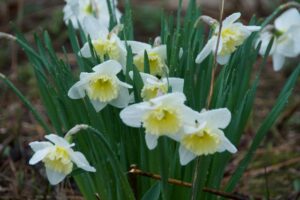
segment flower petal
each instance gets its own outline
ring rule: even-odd
[[[61,137],[57,135],[53,134],[48,134],[50,135],[46,135],[45,138],[52,142],[56,145],[66,148],[69,148],[74,145],[72,143],[71,145],[68,141]]]
[[[261,30],[261,26],[244,26],[246,29],[252,32],[255,32]]]
[[[62,181],[63,181],[63,180],[66,176],[65,174],[61,173],[59,173],[51,169],[46,167],[46,174],[49,181],[51,185],[56,185]]]
[[[49,142],[44,142],[46,141],[40,142],[37,141],[29,143],[29,145],[32,149],[35,153],[36,152],[42,150],[46,148],[54,146],[53,145],[53,144]]]
[[[73,151],[72,149],[69,151],[71,159],[78,167],[83,169],[87,171],[94,172],[96,172],[96,169],[90,165],[86,158],[85,157],[81,152],[79,152]]]
[[[225,27],[232,24],[237,20],[240,18],[241,14],[240,12],[235,12],[237,13],[234,13],[224,19],[222,23],[223,25],[223,27]]]
[[[49,152],[51,147],[50,147],[43,149],[36,152],[34,154],[30,160],[29,159],[29,164],[32,165],[33,165],[39,162],[45,158],[45,157]]]
[[[93,106],[97,113],[98,112],[100,111],[108,104],[106,103],[94,100],[90,100],[90,102],[91,102]]]
[[[93,70],[94,71],[98,73],[104,74],[115,75],[119,73],[122,69],[122,65],[118,62],[114,60],[109,60],[107,61],[106,61],[92,68]]]
[[[152,52],[154,52],[158,54],[161,58],[161,59],[165,61],[167,58],[167,46],[165,45],[162,45],[155,47],[147,53]]]
[[[109,104],[110,104],[118,108],[123,108],[127,106],[128,106],[129,103],[131,99],[131,97],[130,97],[128,89],[125,87],[120,87],[118,97],[115,99],[109,102]]]
[[[279,71],[283,66],[285,61],[285,57],[282,55],[276,52],[275,52],[272,57],[273,59],[273,67],[275,71]]]
[[[196,158],[196,155],[193,153],[189,151],[184,147],[181,145],[180,144],[179,151],[180,163],[181,165],[185,165],[187,164],[195,158]]]
[[[236,153],[237,151],[236,147],[231,143],[221,130],[219,130],[219,134],[221,141],[221,143],[218,149],[218,152],[222,152],[226,150],[230,152],[231,153]]]
[[[78,54],[80,56],[85,57],[83,58],[88,58],[92,57],[91,50],[88,42],[84,44],[84,45],[80,50]]]
[[[72,99],[79,99],[84,98],[85,94],[85,90],[84,87],[86,83],[86,81],[79,81],[77,82],[70,88],[68,92],[68,96]]]
[[[184,83],[184,79],[178,78],[168,78],[169,83],[172,88],[172,92],[183,92]]]
[[[147,110],[147,109],[148,102],[142,102],[144,103],[134,104],[129,106],[124,109],[120,112],[120,117],[125,124],[132,127],[137,127],[137,128],[141,127],[142,119],[143,116]],[[149,107],[148,109],[150,109],[150,105]]]
[[[291,26],[296,25],[300,25],[300,15],[297,9],[296,8],[292,8],[286,11],[277,18],[275,19],[274,24],[276,29],[284,32],[288,30]]]
[[[147,146],[149,149],[150,150],[154,149],[157,145],[158,136],[151,134],[146,133],[145,135],[145,139]]]
[[[217,55],[217,61],[220,65],[224,65],[228,63],[230,59],[230,56],[232,55],[227,55],[223,56]]]
[[[231,120],[231,112],[226,108],[220,108],[218,109],[210,110],[202,112],[199,114],[197,119],[199,123],[206,122],[208,127],[225,128],[226,128],[230,122]]]
[[[83,28],[85,32],[89,34],[92,40],[95,40],[101,38],[106,38],[109,33],[108,29],[99,22],[95,17],[91,16],[85,16],[83,20]]]
[[[145,50],[147,51],[151,49],[152,48],[151,45],[150,45],[146,43],[135,41],[126,41],[126,44],[131,47],[133,53],[136,54],[143,54]]]
[[[200,63],[211,53],[216,45],[217,41],[217,39],[214,35],[207,43],[202,50],[197,56],[195,62],[199,64]]]

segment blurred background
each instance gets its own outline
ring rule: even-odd
[[[3,82],[0,82],[0,199],[82,199],[73,183],[69,182],[54,189],[49,187],[47,180],[41,176],[39,169],[28,165],[28,159],[32,153],[28,146],[29,141],[42,140],[44,134],[43,130],[36,122],[31,114],[19,100],[14,93],[5,86]],[[296,199],[300,197],[300,108],[300,90],[299,82],[285,111],[275,125],[256,154],[251,166],[245,174],[236,192],[242,194],[258,197],[258,199],[266,196],[270,199]],[[0,31],[14,34],[12,30],[14,24],[29,40],[33,42],[33,34],[48,30],[53,40],[54,46],[58,53],[62,52],[62,46],[69,47],[62,11],[64,4],[64,0],[0,0]],[[236,156],[231,167],[235,167],[242,157],[256,130],[257,126],[267,114],[275,101],[280,89],[293,67],[299,62],[299,58],[289,62],[281,72],[273,72],[271,60],[270,60],[263,74],[252,117],[239,148],[240,152]],[[2,39],[0,43],[0,72],[6,75],[25,95],[46,118],[47,114],[44,110],[39,98],[39,93],[31,67],[21,49],[13,42]],[[171,15],[176,13],[178,0],[131,0],[133,7],[133,15],[135,34],[136,39],[146,41],[157,36],[160,30],[160,19],[163,11]],[[242,21],[247,24],[252,15],[262,18],[267,16],[281,4],[289,1],[277,0],[225,0],[225,16],[238,11],[242,13]],[[220,0],[198,0],[198,4],[204,14],[218,18]],[[124,12],[124,4],[119,2],[118,8]],[[187,6],[189,0],[183,0],[183,7]],[[72,63],[76,65],[75,60],[70,59]]]

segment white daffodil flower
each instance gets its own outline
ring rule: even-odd
[[[80,80],[71,87],[68,92],[68,96],[73,99],[77,99],[84,98],[86,94],[90,99],[92,104],[97,112],[101,110],[108,104],[119,108],[123,108],[127,106],[131,98],[129,94],[128,88],[132,88],[132,86],[126,83],[119,80],[117,74],[122,70],[122,66],[118,62],[113,60],[110,60],[105,62],[94,67],[93,70],[94,72],[89,73],[83,72],[80,75]]]
[[[109,32],[107,28],[102,26],[99,22],[94,19],[89,17],[85,17],[83,21],[83,24],[84,28],[91,39],[91,42],[94,48],[96,53],[100,58],[102,60],[104,60],[105,56],[109,56],[110,59],[115,60],[121,63],[123,67],[123,69],[125,69],[127,52],[124,42],[120,40],[120,38],[113,32]],[[88,42],[84,44],[84,45],[80,51],[79,54],[80,55],[87,58],[92,57],[90,46]]]
[[[141,92],[141,96],[145,102],[151,99],[168,93],[169,87],[171,88],[172,92],[183,92],[184,80],[185,79],[177,78],[171,78],[173,77],[159,79],[156,77],[152,75],[146,73],[140,72],[141,77],[143,81],[144,85]],[[129,72],[129,76],[133,79],[133,71]]]
[[[145,135],[146,143],[149,149],[154,149],[157,144],[157,140],[160,136],[164,136],[175,137],[182,131],[185,124],[190,123],[193,119],[195,111],[184,105],[184,101],[186,100],[185,94],[176,92],[174,93],[167,94],[149,100],[149,101],[131,105],[127,107],[120,112],[120,116],[122,120],[126,125],[137,128],[141,127],[145,127]]]
[[[266,29],[261,33],[259,38],[256,43],[256,46],[261,43],[260,51],[258,52],[262,55],[265,55],[268,46],[273,37],[274,39],[271,50],[269,54],[272,55],[273,61],[273,67],[275,71],[279,71],[283,66],[286,58],[290,58],[298,56],[300,53],[300,15],[297,9],[292,8],[282,13],[279,17],[275,19],[274,26],[272,29]]]
[[[64,16],[64,20],[66,24],[70,21],[71,21],[75,29],[79,28],[79,24],[83,26],[83,21],[86,16],[92,17],[96,20],[103,26],[109,29],[110,17],[108,6],[106,0],[66,0],[66,4],[64,8],[63,7]],[[118,22],[121,16],[120,10],[116,9],[114,10],[116,15],[117,20]],[[116,6],[117,5],[117,1],[115,0],[111,0],[111,4]]]
[[[147,53],[149,62],[150,74],[155,75],[161,76],[166,75],[164,74],[168,72],[168,67],[167,67],[165,62],[167,58],[167,49],[166,45],[160,45],[153,47],[149,44],[136,41],[127,41],[127,45],[128,45],[132,48],[132,52],[137,55],[134,56],[134,63],[138,70],[142,72],[144,72],[144,56],[145,50]]]
[[[53,186],[61,182],[66,176],[72,172],[74,163],[80,168],[87,171],[91,172],[95,172],[97,170],[91,166],[85,157],[81,152],[75,151],[71,148],[75,145],[74,143],[70,144],[67,140],[54,134],[50,134],[45,136],[50,142],[45,141],[41,142],[36,141],[29,144],[35,153],[29,161],[29,164],[32,165],[36,164],[41,161],[44,163],[46,170],[46,174],[49,181]]]
[[[222,22],[222,28],[221,30],[219,46],[217,54],[217,62],[221,65],[227,64],[229,60],[232,53],[236,50],[238,46],[242,45],[245,40],[249,37],[252,32],[260,30],[260,26],[244,26],[241,22],[236,22],[240,17],[242,13],[235,13],[225,18]],[[196,63],[200,63],[211,53],[215,53],[217,46],[218,37],[219,33],[219,25],[217,22],[214,27],[214,31],[212,36],[202,50],[198,55],[196,59]]]
[[[212,154],[218,152],[222,152],[226,150],[234,154],[237,150],[233,144],[228,140],[221,129],[226,128],[230,122],[231,118],[231,112],[226,108],[222,108],[220,109],[210,110],[201,112],[196,115],[194,123],[192,126],[185,126],[184,130],[178,138],[173,138],[179,142],[180,142],[179,154],[180,158],[180,164],[185,165],[198,156]]]

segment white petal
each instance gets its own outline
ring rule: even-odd
[[[291,26],[296,25],[300,25],[300,15],[297,9],[296,8],[292,8],[286,11],[277,18],[274,22],[275,28],[281,31],[287,31]]]
[[[93,106],[97,113],[98,112],[100,111],[108,104],[103,102],[92,100],[89,101],[91,102]]]
[[[30,160],[29,159],[29,164],[32,165],[33,165],[39,162],[44,159],[47,154],[48,154],[51,149],[51,147],[49,147],[44,149],[43,149],[36,152],[34,154]]]
[[[187,164],[195,158],[196,158],[196,155],[188,150],[184,147],[181,144],[179,148],[179,153],[180,161],[181,165],[185,165]]]
[[[147,113],[147,109],[144,109],[145,106],[149,104],[146,102],[142,102],[144,103],[134,104],[129,106],[124,109],[120,112],[120,117],[125,124],[132,127],[141,127],[142,119],[142,118],[146,111]],[[150,109],[150,106],[149,107]]]
[[[288,29],[288,33],[293,40],[294,42],[295,52],[298,56],[300,53],[300,36],[299,38],[300,32],[300,26],[293,26],[292,29],[291,27],[289,31]]]
[[[161,58],[163,61],[167,60],[167,49],[166,45],[162,45],[155,47],[147,53],[152,52],[154,52],[158,54]]]
[[[224,134],[223,132],[219,130],[220,132],[219,134],[221,141],[220,147],[218,148],[218,152],[222,152],[226,150],[230,152],[231,153],[236,153],[237,151],[236,147],[232,144]]]
[[[199,123],[206,122],[207,122],[207,126],[211,127],[222,128],[226,128],[230,122],[231,120],[231,112],[226,108],[219,108],[221,109],[217,109],[205,111],[199,114],[197,119]]]
[[[276,52],[275,52],[272,57],[273,59],[273,67],[275,71],[279,71],[283,66],[285,61],[285,57],[282,55]]]
[[[83,57],[88,58],[92,57],[91,50],[88,42],[84,44],[84,45],[80,50],[78,54],[78,55]]]
[[[228,63],[230,59],[230,56],[232,55],[227,55],[223,56],[217,55],[217,61],[220,65],[224,65]]]
[[[143,54],[145,50],[147,51],[151,49],[152,48],[151,45],[150,45],[146,43],[135,41],[126,41],[127,45],[131,47],[133,53],[136,54]]]
[[[94,172],[96,171],[96,169],[90,165],[86,158],[85,157],[81,152],[74,152],[73,150],[69,150],[71,159],[78,167],[83,169],[87,171]]]
[[[56,172],[57,171],[53,171],[52,169],[46,167],[46,174],[49,181],[51,185],[55,185],[61,182],[66,176],[65,174]]]
[[[29,143],[29,145],[32,149],[35,153],[36,152],[52,146],[53,146],[53,144],[49,142],[43,142],[45,141],[41,142],[36,141],[34,142]]]
[[[129,103],[131,99],[131,97],[130,97],[128,89],[124,87],[121,87],[119,91],[119,93],[118,97],[110,102],[108,103],[118,108],[123,108],[127,106],[128,106]]]
[[[184,79],[178,78],[169,78],[168,80],[170,85],[172,88],[172,92],[183,92],[184,83]]]
[[[151,134],[146,133],[145,135],[145,139],[147,146],[149,149],[150,150],[154,149],[157,145],[158,136]]]
[[[223,27],[225,27],[233,23],[240,18],[241,14],[240,12],[236,12],[238,13],[234,13],[224,19],[222,23],[223,25]]]
[[[261,44],[259,52],[260,55],[264,56],[266,52],[268,46],[272,39],[273,35],[269,32],[262,32],[259,36],[258,40],[256,42],[255,47],[257,48],[260,42]],[[269,53],[271,55],[273,54],[276,47],[276,46],[277,41],[275,37],[274,40],[274,41],[272,45],[271,49]]]
[[[217,39],[214,35],[207,43],[199,54],[198,54],[195,62],[199,64],[200,63],[211,53],[216,45],[217,41]]]
[[[171,106],[175,106],[182,105],[186,100],[186,98],[184,94],[179,92],[176,92],[172,93],[166,94],[152,99],[149,101],[155,105],[158,105],[162,103],[163,104]]]
[[[57,135],[53,134],[48,134],[50,135],[46,135],[45,138],[52,142],[56,145],[66,148],[68,148],[74,145],[72,143],[71,145],[68,141],[61,137]]]
[[[99,22],[95,17],[91,16],[85,16],[83,20],[83,28],[85,32],[89,34],[92,40],[95,40],[101,38],[106,38],[109,32],[107,28],[99,23]]]
[[[296,50],[295,44],[293,38],[292,38],[287,34],[285,34],[278,38],[277,42],[277,46],[276,51],[283,56],[288,57],[296,57],[298,53]]]
[[[85,90],[84,87],[86,83],[86,81],[79,81],[77,82],[70,88],[68,92],[68,96],[72,99],[79,99],[84,98],[85,94]]]
[[[93,66],[93,71],[97,72],[98,73],[104,74],[115,75],[121,71],[122,69],[122,67],[120,63],[114,60],[110,60],[106,61],[100,64],[95,66],[94,68]]]
[[[133,89],[132,85],[129,84],[125,82],[123,82],[118,79],[117,81],[120,86],[131,89],[132,87]]]
[[[261,26],[244,26],[246,29],[252,32],[255,32],[261,30]]]
[[[140,73],[140,74],[144,84],[146,84],[148,79],[155,81],[153,82],[158,82],[159,81],[158,78],[150,74],[145,73],[141,72]],[[133,77],[133,74],[132,75]]]

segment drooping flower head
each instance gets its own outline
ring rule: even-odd
[[[90,172],[94,172],[97,170],[91,166],[85,157],[81,152],[75,151],[71,148],[75,145],[74,143],[70,144],[67,140],[54,134],[50,134],[45,136],[50,142],[45,141],[41,142],[36,141],[29,144],[35,153],[30,160],[28,164],[32,165],[36,164],[41,161],[44,163],[46,170],[46,174],[49,181],[53,186],[61,182],[65,177],[71,173],[74,167],[74,162],[77,167]]]
[[[256,43],[256,46],[261,43],[260,51],[258,52],[262,55],[265,55],[268,46],[273,37],[274,39],[273,43],[269,54],[272,55],[273,61],[273,66],[275,71],[279,71],[283,67],[286,57],[290,58],[298,56],[300,53],[300,15],[297,9],[292,8],[283,13],[279,17],[275,19],[274,26],[270,26],[262,31],[259,38]]]
[[[260,30],[260,26],[246,26],[239,22],[235,22],[241,17],[241,13],[234,13],[223,20],[222,27],[220,35],[220,41],[218,50],[217,55],[217,62],[222,65],[227,64],[229,60],[231,55],[239,46],[243,44],[245,40],[249,37],[252,32]],[[196,63],[200,63],[211,53],[215,53],[217,46],[218,37],[219,33],[219,24],[216,22],[213,27],[214,27],[213,35],[212,36],[202,50],[198,55],[196,59]]]
[[[89,73],[83,72],[80,75],[80,80],[71,87],[68,92],[68,96],[73,99],[77,99],[84,98],[86,94],[90,99],[94,107],[97,112],[104,108],[108,104],[119,108],[123,108],[127,106],[130,100],[129,90],[127,89],[133,87],[126,83],[119,80],[117,74],[122,70],[122,66],[118,62],[113,60],[110,60],[105,62],[94,67],[93,70],[94,72]]]
[[[147,53],[149,62],[150,74],[159,76],[163,76],[168,72],[168,68],[165,62],[167,58],[167,50],[166,45],[158,45],[153,47],[149,44],[135,41],[127,41],[127,44],[132,48],[132,52],[135,54],[134,59],[134,63],[138,70],[142,72],[144,72],[145,68],[144,64],[145,56],[145,50]]]
[[[152,75],[141,72],[140,73],[141,77],[143,81],[144,85],[141,92],[141,96],[145,102],[151,99],[168,93],[169,89],[169,86],[172,92],[183,92],[184,80],[180,78],[171,78],[173,77],[159,79],[156,77]],[[133,79],[133,74],[131,71],[129,74],[132,79]]]
[[[105,56],[107,56],[111,59],[120,62],[123,67],[123,68],[125,72],[126,59],[127,53],[126,48],[124,44],[117,35],[117,34],[113,32],[109,32],[107,28],[102,26],[99,22],[92,18],[86,17],[83,22],[83,26],[84,26],[87,33],[90,37],[91,38],[91,42],[97,55],[99,56],[102,61],[104,60]],[[80,49],[79,55],[88,58],[92,57],[90,46],[88,42],[86,43],[85,43],[81,50]],[[117,25],[120,26],[122,25]]]
[[[198,156],[205,155],[213,154],[217,152],[222,152],[226,150],[234,154],[237,150],[233,144],[228,140],[221,129],[226,128],[231,120],[231,115],[230,111],[226,108],[204,111],[195,115],[195,123],[191,126],[185,126],[185,129],[180,136],[174,139],[180,142],[179,154],[180,156],[180,164],[185,165]]]
[[[63,10],[64,14],[64,20],[67,24],[70,20],[71,21],[74,27],[77,28],[79,27],[79,23],[82,27],[84,18],[88,16],[88,17],[92,17],[100,23],[100,24],[108,29],[109,27],[110,20],[110,16],[108,7],[107,2],[106,0],[66,0],[66,4]],[[117,21],[119,21],[121,14],[119,10],[115,9],[114,11],[116,15]],[[117,1],[115,0],[111,0],[111,5],[117,5]]]
[[[146,138],[146,143],[149,149],[152,149],[156,147],[158,137],[163,136],[174,136],[181,132],[186,123],[188,123],[191,121],[191,117],[195,111],[184,105],[186,98],[183,93],[174,92],[174,93],[166,94],[149,100],[149,101],[131,105],[127,107],[121,111],[120,116],[122,120],[126,125],[137,128],[141,127],[145,128]]]

